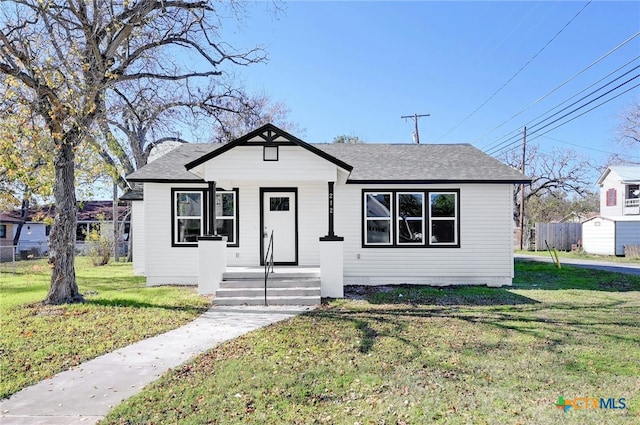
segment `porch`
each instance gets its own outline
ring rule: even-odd
[[[319,304],[322,297],[342,298],[344,294],[343,283],[343,238],[330,237],[320,237],[320,266],[302,266],[272,265],[267,256],[264,261],[270,266],[226,266],[227,248],[226,238],[215,236],[203,236],[198,239],[198,291],[202,294],[215,295],[214,305],[312,305]]]
[[[277,266],[268,269],[268,274],[265,267],[228,267],[223,274],[219,287],[216,291],[213,303],[218,305],[316,305],[321,303],[321,272],[320,267]]]

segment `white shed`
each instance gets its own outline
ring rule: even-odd
[[[591,254],[624,256],[624,247],[627,245],[640,245],[640,216],[622,216],[618,217],[595,217],[584,222],[582,226],[583,245],[584,251]]]

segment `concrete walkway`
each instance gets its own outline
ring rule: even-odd
[[[635,275],[640,275],[640,262],[636,263],[623,263],[586,259],[578,259],[562,258],[561,256],[560,261],[561,265],[565,264],[578,267],[581,267],[607,271]],[[514,254],[514,258],[535,261],[553,263],[553,262],[550,256],[544,256],[520,254]]]
[[[33,425],[57,425],[94,424],[105,416],[110,409],[138,392],[146,385],[154,381],[170,369],[219,344],[251,331],[291,317],[314,308],[306,306],[278,306],[266,307],[253,306],[249,307],[213,307],[192,322],[178,329],[147,339],[94,359],[23,390],[0,402],[0,425],[28,424]]]

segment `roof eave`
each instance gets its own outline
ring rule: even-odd
[[[349,184],[530,184],[532,180],[528,179],[479,179],[395,179],[391,180],[375,179],[348,179],[346,183]]]
[[[132,182],[156,183],[207,183],[202,179],[172,179],[150,178],[131,178],[126,180]]]

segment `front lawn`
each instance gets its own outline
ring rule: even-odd
[[[258,330],[214,349],[194,361],[173,370],[144,391],[113,410],[103,424],[323,424],[631,424],[640,422],[640,277],[567,267],[557,271],[552,264],[518,262],[513,289],[395,287],[382,292],[359,291],[363,299],[337,300],[307,314]],[[566,400],[580,398],[615,399],[617,408],[624,397],[625,409],[570,409],[565,413],[555,405],[561,396]]]
[[[558,255],[562,264],[562,258],[570,259],[587,260],[602,261],[618,263],[627,263],[636,264],[640,263],[640,258],[624,257],[612,255],[605,255],[589,254],[583,251],[557,251]],[[530,255],[545,257],[551,259],[550,252],[545,250],[539,251],[517,250],[516,249],[515,254]]]
[[[49,286],[50,273],[46,260],[16,262],[15,273],[3,272],[0,278],[0,398],[4,398],[27,386],[42,380],[87,360],[143,339],[175,328],[192,320],[210,305],[210,301],[197,295],[193,288],[162,287],[145,287],[144,278],[133,276],[131,263],[115,263],[101,267],[94,267],[88,258],[80,257],[76,261],[76,272],[79,289],[84,295],[87,302],[83,304],[56,306],[45,306],[40,303],[46,296]]]

